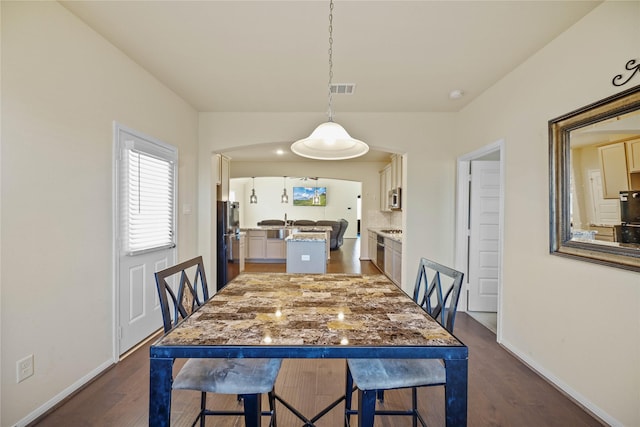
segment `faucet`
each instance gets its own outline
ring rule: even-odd
[[[287,213],[285,213],[284,216],[284,222],[285,228],[288,224],[287,223]]]

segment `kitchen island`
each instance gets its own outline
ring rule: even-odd
[[[317,273],[322,274],[326,273],[327,257],[327,237],[326,233],[309,232],[295,232],[286,237],[286,249],[287,253],[286,262],[286,273]]]
[[[286,263],[286,244],[285,240],[290,234],[303,232],[320,233],[326,235],[326,256],[328,261],[330,254],[329,241],[332,228],[331,226],[257,226],[240,229],[247,233],[245,258],[246,262],[253,263]]]

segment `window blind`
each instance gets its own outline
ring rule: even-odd
[[[125,156],[125,211],[124,232],[125,250],[129,256],[153,250],[174,247],[174,165],[172,161],[154,156],[135,149],[125,149]]]

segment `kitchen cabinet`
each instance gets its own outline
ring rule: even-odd
[[[384,237],[384,273],[395,283],[400,286],[402,281],[401,273],[402,267],[402,242],[395,239]]]
[[[286,273],[312,273],[325,274],[327,266],[326,243],[326,239],[320,240],[307,240],[303,237],[296,239],[295,233],[292,239],[286,240]]]
[[[398,285],[401,285],[402,253],[402,243],[396,240],[388,238],[385,238],[385,263],[384,267],[385,273],[392,281]]]
[[[269,229],[261,230],[251,229],[247,231],[247,259],[254,262],[283,262],[286,258],[286,250],[285,239],[288,233],[287,229]]]
[[[640,172],[640,139],[634,139],[626,142],[626,146],[627,162],[629,173]]]
[[[220,154],[216,154],[215,158],[217,164],[215,169],[217,172],[216,178],[217,196],[217,200],[222,201],[229,201],[230,175],[230,159],[226,156]]]
[[[264,259],[266,256],[266,246],[267,234],[266,230],[249,230],[247,233],[248,239],[247,244],[248,242],[247,257],[250,259]]]
[[[401,278],[402,274],[401,275],[402,269],[402,243],[400,242],[394,241],[394,244],[392,246],[393,262],[393,266],[391,278],[397,285],[401,286],[402,282]]]
[[[640,139],[635,139],[627,142],[626,141],[627,164],[629,172],[629,184],[631,190],[640,190]]]
[[[619,199],[619,192],[629,190],[629,175],[627,167],[627,160],[625,143],[621,142],[598,147],[601,164],[603,195],[604,199]]]
[[[384,271],[387,276],[391,278],[393,273],[393,252],[391,242],[393,242],[389,239],[385,238],[384,257]]]
[[[286,259],[286,251],[285,240],[281,239],[273,238],[266,238],[266,259]]]
[[[380,210],[386,212],[391,211],[388,201],[388,192],[392,187],[391,164],[388,164],[380,173]]]
[[[368,250],[369,258],[375,265],[376,263],[377,241],[377,233],[373,231],[368,231]]]
[[[384,169],[380,171],[380,211],[389,212],[392,210],[389,204],[389,191],[393,189],[397,189],[402,187],[402,175],[403,171],[402,166],[402,155],[394,154],[391,157],[391,164],[386,165]]]
[[[402,187],[402,175],[403,171],[402,164],[402,159],[403,159],[402,155],[396,154],[391,155],[391,188],[398,188]]]
[[[239,246],[238,250],[239,254],[239,272],[243,272],[245,270],[245,266],[246,244],[246,235],[242,232],[239,237]]]
[[[602,241],[614,242],[616,240],[613,226],[604,226],[590,225],[589,230],[597,232],[594,236],[595,240]]]

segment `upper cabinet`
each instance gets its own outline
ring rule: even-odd
[[[632,190],[640,190],[640,139],[634,139],[626,142],[627,163],[629,172],[629,184]]]
[[[391,158],[391,188],[398,188],[402,187],[402,176],[403,172],[402,163],[402,155],[397,154],[393,154]]]
[[[636,190],[640,189],[640,139],[634,139],[615,143],[602,146],[598,148],[601,166],[603,193],[604,199],[619,199],[619,191]]]
[[[626,154],[625,143],[622,142],[598,147],[601,164],[603,195],[604,199],[619,199],[619,191],[625,191],[629,189],[629,176],[626,164]]]
[[[627,160],[629,171],[629,173],[640,172],[640,139],[636,139],[626,142],[627,156]]]
[[[388,191],[392,188],[391,165],[387,165],[380,173],[380,211],[391,211],[389,203]]]
[[[390,204],[390,198],[389,194],[390,190],[400,188],[402,185],[403,170],[402,165],[402,155],[394,154],[391,157],[391,163],[386,166],[380,173],[380,210],[385,212],[392,211]]]
[[[217,192],[217,200],[222,201],[229,201],[230,175],[230,158],[220,154],[216,154],[215,159],[217,164],[215,169],[217,172],[216,180]]]

